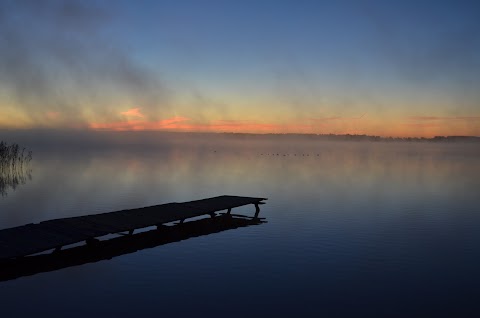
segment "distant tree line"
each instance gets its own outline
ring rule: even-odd
[[[276,139],[278,138],[287,140],[290,139],[317,140],[340,141],[366,141],[377,142],[381,141],[388,142],[466,142],[480,142],[480,137],[472,136],[436,136],[431,138],[423,137],[385,137],[372,135],[358,134],[298,134],[292,133],[280,134],[276,133],[264,134],[234,133],[222,133],[225,135],[235,137],[243,137],[247,138],[250,136],[254,136],[259,138]]]

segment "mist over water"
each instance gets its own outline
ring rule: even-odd
[[[57,316],[117,315],[126,316],[159,312],[184,316],[201,312],[210,316],[309,315],[334,317],[375,316],[403,317],[412,315],[473,317],[480,312],[476,299],[480,281],[477,271],[480,264],[479,226],[480,150],[477,144],[334,142],[295,141],[282,143],[245,136],[209,138],[187,138],[182,135],[120,135],[92,139],[90,135],[66,135],[49,138],[41,134],[20,136],[17,132],[16,141],[32,150],[31,180],[0,198],[0,229],[49,219],[90,214],[171,202],[181,202],[226,194],[269,198],[259,214],[269,222],[259,226],[237,229],[145,250],[100,262],[0,283],[2,310],[9,315],[42,314]],[[233,209],[237,213],[253,215],[253,206]],[[48,285],[49,293],[41,292]]]

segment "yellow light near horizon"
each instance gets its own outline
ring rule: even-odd
[[[15,129],[22,129],[29,128],[33,127],[33,122],[31,118],[25,112],[18,108],[3,104],[0,108],[0,128]]]

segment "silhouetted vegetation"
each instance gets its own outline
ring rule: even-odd
[[[296,140],[307,140],[330,141],[350,141],[391,142],[448,142],[446,143],[461,142],[467,143],[476,142],[480,142],[480,137],[474,136],[436,136],[431,138],[423,137],[385,137],[372,135],[358,134],[304,134],[288,133],[284,134],[274,133],[261,134],[241,133],[222,133],[227,136],[238,137],[245,137],[254,136],[258,138],[268,138],[274,140],[276,139],[287,140],[291,139]]]
[[[3,196],[7,195],[7,189],[11,188],[15,190],[20,184],[26,184],[27,179],[31,179],[31,168],[30,170],[28,164],[32,159],[32,152],[20,147],[19,145],[14,143],[10,145],[3,141],[0,141],[0,194]]]

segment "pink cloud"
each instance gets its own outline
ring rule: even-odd
[[[325,133],[363,133],[355,123],[364,116],[358,117],[331,117],[319,119],[327,121],[301,120],[292,120],[278,123],[266,122],[251,120],[237,120],[225,119],[213,120],[206,122],[199,122],[186,117],[177,116],[156,121],[149,121],[142,119],[128,119],[123,121],[100,123],[90,123],[90,129],[96,129],[122,131],[133,130],[160,130],[183,131],[212,132],[232,132],[255,133],[316,133],[320,132]],[[323,124],[329,124],[333,125],[329,128],[322,128]]]
[[[179,116],[156,121],[148,121],[137,119],[124,121],[101,123],[90,123],[90,129],[123,131],[132,130],[166,130],[189,131],[234,132],[255,132],[259,133],[280,132],[303,132],[308,133],[312,132],[312,126],[299,123],[286,123],[282,124],[266,123],[244,120],[215,120],[205,123],[191,122],[190,118]]]
[[[179,116],[175,116],[175,117],[158,121],[158,122],[155,123],[160,126],[168,126],[175,125],[175,124],[187,121],[191,120],[190,119],[186,117]]]
[[[59,119],[61,114],[59,113],[61,112],[53,111],[48,111],[46,114],[47,118],[51,120],[55,120]]]
[[[140,112],[140,108],[132,108],[128,110],[120,113],[122,115],[130,117],[137,117],[144,118],[145,116]]]
[[[174,117],[157,121],[132,120],[115,122],[101,123],[90,123],[90,129],[113,130],[117,131],[136,130],[159,130],[176,129],[181,128],[181,123],[191,120],[189,118],[178,116]]]

